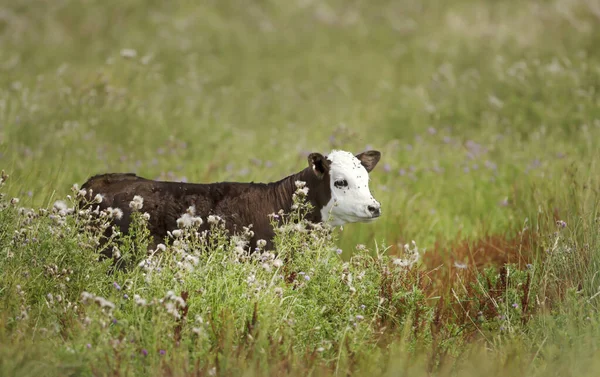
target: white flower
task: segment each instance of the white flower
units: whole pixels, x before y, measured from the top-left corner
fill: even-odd
[[[140,306],[145,306],[147,303],[147,301],[139,296],[140,295],[136,294],[134,296],[134,300],[137,305]]]
[[[135,195],[129,205],[131,209],[138,210],[142,209],[143,205],[143,199],[141,196],[137,195]]]
[[[266,246],[267,242],[263,239],[259,239],[257,242],[257,247],[262,249],[263,248]]]
[[[103,200],[103,196],[100,194],[96,194],[94,198],[94,202],[97,203],[101,203]]]
[[[279,268],[283,266],[283,263],[281,259],[274,259],[272,263],[274,267]]]
[[[306,183],[307,182],[301,181],[297,180],[299,181],[295,181],[295,184],[296,188],[301,189],[305,187]]]
[[[53,207],[55,209],[58,211],[65,211],[69,208],[68,207],[65,201],[59,200],[58,200],[54,202]]]
[[[125,48],[120,51],[120,55],[124,58],[128,59],[132,59],[136,57],[137,57],[137,51],[134,49],[129,48]]]
[[[110,207],[106,209],[107,214],[108,212],[109,217],[119,220],[121,219],[123,215],[123,211],[119,208],[114,208]]]
[[[191,222],[192,217],[190,214],[186,213],[184,213],[181,217],[177,219],[176,223],[177,223],[178,228],[182,229],[184,228],[188,228],[192,226],[192,220]]]

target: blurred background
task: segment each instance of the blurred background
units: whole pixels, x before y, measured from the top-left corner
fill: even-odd
[[[381,162],[371,174],[371,190],[383,207],[383,217],[376,223],[347,225],[341,234],[340,246],[349,251],[357,243],[388,245],[415,240],[426,247],[443,240],[506,232],[526,226],[529,218],[552,207],[552,198],[563,194],[560,179],[575,161],[595,161],[600,125],[600,4],[592,0],[518,1],[385,1],[297,0],[231,1],[3,0],[0,4],[0,166],[11,175],[7,190],[27,205],[46,205],[67,194],[71,186],[101,172],[133,172],[149,178],[203,182],[226,180],[268,182],[303,169],[309,152],[326,153],[335,148],[358,152],[372,148],[384,153]],[[599,171],[595,163],[587,168],[591,173]]]

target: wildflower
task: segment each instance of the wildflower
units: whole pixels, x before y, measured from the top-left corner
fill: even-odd
[[[162,349],[160,350],[159,351],[160,355],[165,355],[166,353],[166,351]]]
[[[137,57],[137,51],[134,49],[129,48],[125,48],[120,51],[121,58],[122,57],[128,59],[132,59],[136,57]]]
[[[283,295],[283,288],[279,287],[276,287],[274,291],[275,294],[280,297]]]
[[[513,308],[517,309],[519,307],[517,303],[513,303],[512,306]]]
[[[10,202],[11,205],[16,206],[19,202],[19,198],[15,198],[17,197],[13,198],[12,198]]]
[[[115,308],[115,304],[104,298],[99,296],[97,296],[94,301],[98,304],[101,308],[111,310]]]
[[[133,210],[141,210],[143,206],[143,199],[141,196],[137,195],[135,195],[129,205]]]
[[[94,198],[94,202],[97,203],[101,203],[103,200],[103,196],[100,194],[96,194]]]
[[[54,201],[53,208],[59,212],[62,211],[67,211],[68,207],[66,203],[65,202],[61,200]]]
[[[455,261],[454,263],[454,267],[458,269],[465,269],[469,266],[465,263],[463,263],[461,262]]]
[[[165,250],[166,252],[166,246],[164,244],[160,243],[156,246],[156,251],[160,251],[159,250],[164,252]]]
[[[355,316],[356,320],[360,321],[364,319],[364,316],[363,316],[359,314],[360,315],[357,315]]]
[[[113,284],[114,288],[120,291],[121,290],[121,286],[116,282],[113,282]]]
[[[305,187],[306,183],[307,182],[301,181],[297,180],[299,181],[295,181],[295,185],[297,189],[301,189]]]
[[[320,347],[316,349],[316,352],[320,352],[318,353],[324,352],[325,349],[322,347]]]
[[[207,219],[208,223],[210,224],[214,224],[216,225],[220,219],[218,216],[210,215],[209,215]]]
[[[305,275],[304,278],[305,280],[309,281],[310,280],[310,276],[309,275]]]
[[[142,217],[145,221],[149,221],[150,217],[150,214],[146,212],[147,213],[143,213],[142,216]]]
[[[263,239],[259,239],[257,242],[257,247],[260,249],[264,248],[266,246],[267,242]]]
[[[567,223],[566,222],[562,220],[558,220],[557,222],[556,220],[556,223],[558,227],[563,229],[567,227]]]
[[[147,303],[147,301],[139,296],[140,295],[136,294],[134,296],[134,300],[137,305],[140,306],[145,306]]]
[[[91,347],[91,343],[90,345],[89,343],[85,346],[89,349],[91,349],[92,345]]]
[[[113,318],[112,322],[113,324],[117,324],[117,322],[118,322],[116,318]]]
[[[148,351],[146,349],[142,349],[141,353],[145,356],[149,355],[148,354]]]
[[[108,212],[109,216],[118,220],[120,220],[121,219],[123,215],[123,211],[119,208],[115,208],[109,207],[106,211]]]
[[[124,294],[123,297],[125,299],[129,299],[129,296],[126,294]]]
[[[339,248],[336,250],[336,252],[339,256],[340,255],[342,254],[343,250]]]
[[[279,268],[283,266],[283,264],[282,260],[278,259],[274,259],[272,263],[274,267]]]

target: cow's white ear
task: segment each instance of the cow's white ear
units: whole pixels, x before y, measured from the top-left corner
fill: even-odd
[[[379,151],[371,150],[372,151],[367,151],[356,155],[356,159],[357,157],[368,172],[372,171],[379,161],[381,157],[381,153]]]
[[[329,163],[323,155],[319,153],[311,153],[308,157],[308,162],[309,166],[318,178],[321,179],[328,173],[329,169]]]

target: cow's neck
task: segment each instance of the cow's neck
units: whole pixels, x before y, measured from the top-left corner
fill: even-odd
[[[271,184],[271,188],[274,193],[276,208],[283,209],[285,213],[289,213],[293,204],[293,193],[297,190],[296,183],[298,181],[303,181],[309,189],[308,195],[308,199],[314,207],[312,212],[306,216],[307,220],[314,222],[318,222],[321,221],[320,208],[322,205],[318,202],[315,190],[318,188],[320,182],[311,169],[307,168],[295,174],[291,175]]]

